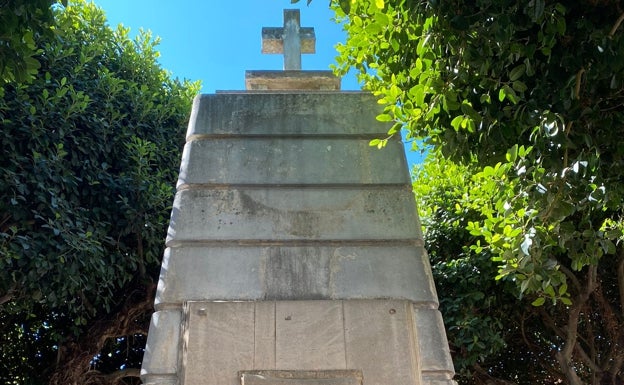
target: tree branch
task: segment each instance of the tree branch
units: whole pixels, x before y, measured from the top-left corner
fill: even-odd
[[[588,267],[587,275],[584,290],[580,291],[573,305],[570,307],[565,341],[562,349],[557,352],[556,355],[562,371],[568,380],[569,385],[583,385],[583,383],[575,371],[572,357],[575,347],[577,347],[578,331],[578,323],[581,311],[596,286],[597,266],[593,265]]]
[[[0,305],[2,305],[10,301],[14,298],[14,292],[10,291],[5,294],[1,296],[0,297]]]
[[[574,93],[575,99],[580,99],[580,90],[582,81],[582,77],[586,69],[582,68],[577,72],[576,76],[576,80],[575,84]]]
[[[570,269],[568,269],[565,265],[561,264],[559,266],[560,269],[573,284],[577,291],[580,292],[582,291],[581,285],[578,279]]]
[[[620,311],[623,318],[624,316],[624,248],[621,248],[619,254],[619,260],[617,266],[617,277],[619,293]]]
[[[619,16],[619,17],[612,28],[608,36],[611,38],[613,37],[621,24],[624,20],[624,13]]]

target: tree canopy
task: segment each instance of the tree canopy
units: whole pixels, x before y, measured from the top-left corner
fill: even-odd
[[[18,0],[3,0],[0,6],[0,84],[13,81],[24,82],[32,80],[37,73],[40,64],[36,57],[40,52],[36,42],[42,37],[53,34],[51,26],[53,21],[51,4],[56,1],[50,0],[32,0],[28,1]]]
[[[103,11],[91,3],[77,0],[64,7],[59,5],[53,9],[54,34],[41,34],[36,41],[27,43],[39,65],[36,76],[29,80],[12,72],[0,89],[1,146],[4,152],[0,165],[0,382],[11,384],[111,383],[126,375],[136,375],[142,354],[142,346],[153,304],[153,295],[183,142],[183,136],[193,96],[199,91],[199,84],[175,79],[158,64],[157,40],[143,30],[133,39],[126,27],[109,28]],[[24,9],[17,1],[13,10]]]
[[[456,216],[468,234],[471,264],[485,254],[495,262],[495,271],[489,271],[487,279],[514,284],[517,296],[537,309],[530,314],[538,318],[543,332],[525,338],[526,345],[538,345],[551,354],[540,383],[552,383],[555,378],[570,384],[614,384],[623,382],[624,258],[623,212],[624,180],[624,26],[624,10],[619,0],[549,1],[484,0],[476,1],[354,0],[332,2],[339,21],[344,21],[348,41],[338,46],[337,73],[356,68],[366,88],[375,93],[386,107],[378,120],[395,122],[388,135],[395,135],[404,128],[408,137],[435,154],[430,162],[446,162],[445,167],[467,166],[461,196],[430,218],[452,225],[442,214]],[[388,138],[379,138],[370,144],[383,147]]]

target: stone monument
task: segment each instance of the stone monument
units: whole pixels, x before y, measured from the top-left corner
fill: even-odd
[[[247,71],[247,90],[198,96],[194,101],[171,218],[142,371],[145,385],[452,385],[453,369],[432,277],[423,242],[401,141],[392,141],[384,151],[369,147],[369,140],[387,135],[388,127],[374,118],[380,112],[374,97],[366,92],[339,92],[339,81],[328,71],[301,71],[300,54],[314,51],[314,29],[299,27],[299,10],[285,10],[284,28],[263,28],[263,52],[284,52],[285,71]]]

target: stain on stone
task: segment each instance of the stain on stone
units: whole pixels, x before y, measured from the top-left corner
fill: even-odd
[[[265,300],[289,300],[296,299],[300,300],[325,299],[329,298],[328,288],[330,275],[329,268],[329,259],[326,252],[322,252],[320,248],[313,247],[299,248],[277,247],[268,250],[268,256],[266,262],[264,282]]]

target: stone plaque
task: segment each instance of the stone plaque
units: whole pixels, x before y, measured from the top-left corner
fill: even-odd
[[[361,370],[335,370],[313,371],[304,371],[264,370],[254,370],[250,371],[243,371],[239,372],[241,381],[241,385],[362,385],[363,378]]]

